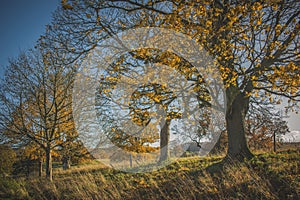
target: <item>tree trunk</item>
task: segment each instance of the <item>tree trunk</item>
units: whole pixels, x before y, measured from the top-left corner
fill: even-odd
[[[171,120],[167,119],[164,124],[160,132],[160,157],[159,162],[161,162],[166,161],[169,157],[169,147],[168,149],[170,135],[169,128]]]
[[[43,176],[42,175],[43,165],[42,158],[39,158],[39,164],[38,162],[39,166],[39,177]]]
[[[63,170],[65,170],[70,169],[71,165],[70,167],[70,157],[68,156],[64,156],[62,160]]]
[[[254,156],[253,155],[250,151],[247,145],[247,142],[245,134],[245,116],[247,113],[249,106],[249,97],[245,97],[244,95],[239,92],[238,93],[235,97],[232,97],[228,96],[228,95],[233,94],[228,88],[226,92],[229,102],[228,108],[226,112],[226,126],[228,133],[228,148],[227,155],[225,159],[232,159],[242,161],[245,159],[249,159]],[[231,102],[230,103],[231,98],[233,98]]]
[[[51,182],[52,180],[52,159],[50,146],[49,145],[46,149],[46,178],[48,178]]]
[[[276,132],[274,129],[273,134],[273,150],[275,154],[276,151]]]
[[[130,168],[134,167],[133,166],[132,161],[132,155],[131,153],[129,157],[130,161]]]

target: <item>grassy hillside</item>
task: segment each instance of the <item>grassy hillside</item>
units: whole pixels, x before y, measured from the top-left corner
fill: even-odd
[[[31,179],[19,178],[15,180],[11,178],[2,178],[0,182],[0,198],[3,199],[130,199],[134,200],[139,199],[216,199],[220,200],[237,199],[300,199],[300,150],[285,151],[275,154],[260,154],[251,160],[243,164],[228,164],[224,166],[222,172],[219,171],[221,157],[211,157],[201,158],[197,157],[187,158],[182,158],[170,165],[158,171],[147,173],[134,174],[121,172],[106,168],[101,165],[93,164],[72,169],[68,171],[56,171],[54,175],[54,181],[51,183],[44,179],[32,178]]]

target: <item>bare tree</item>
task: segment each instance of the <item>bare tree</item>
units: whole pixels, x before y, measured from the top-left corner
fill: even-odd
[[[246,132],[248,139],[249,146],[255,149],[260,149],[262,148],[267,149],[272,147],[273,151],[276,152],[276,142],[278,142],[280,137],[281,136],[289,132],[289,129],[287,125],[287,121],[283,120],[282,112],[276,110],[274,105],[269,103],[266,105],[262,102],[258,103],[253,102],[249,108],[249,112],[246,117]]]

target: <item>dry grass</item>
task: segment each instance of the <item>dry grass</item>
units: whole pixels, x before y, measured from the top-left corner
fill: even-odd
[[[220,165],[221,157],[210,157],[202,158],[196,157],[180,159],[168,166],[157,171],[149,173],[137,173],[139,174],[126,173],[103,167],[102,165],[96,164],[92,164],[72,169],[69,171],[56,171],[54,175],[54,180],[51,184],[46,180],[37,178],[26,180],[21,178],[17,180],[7,179],[0,180],[0,198],[15,199],[133,199],[180,199],[184,200],[189,199],[219,199],[217,200],[230,199],[299,199],[300,195],[300,162],[300,150],[293,150],[272,154],[260,154],[251,160],[244,163],[239,163]]]

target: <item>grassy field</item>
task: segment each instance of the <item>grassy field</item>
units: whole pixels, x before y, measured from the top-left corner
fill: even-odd
[[[75,167],[67,171],[56,170],[54,174],[54,180],[51,184],[43,178],[22,178],[14,179],[6,177],[1,179],[0,184],[0,199],[111,199],[179,199],[185,200],[192,199],[216,199],[220,200],[237,199],[278,199],[282,200],[295,199],[300,199],[300,150],[295,150],[283,151],[276,154],[268,154],[266,153],[258,154],[251,160],[244,163],[220,165],[221,157],[208,157],[202,158],[196,157],[182,158],[170,165],[157,171],[149,173],[138,173],[134,174],[117,171],[95,163],[83,166]]]

